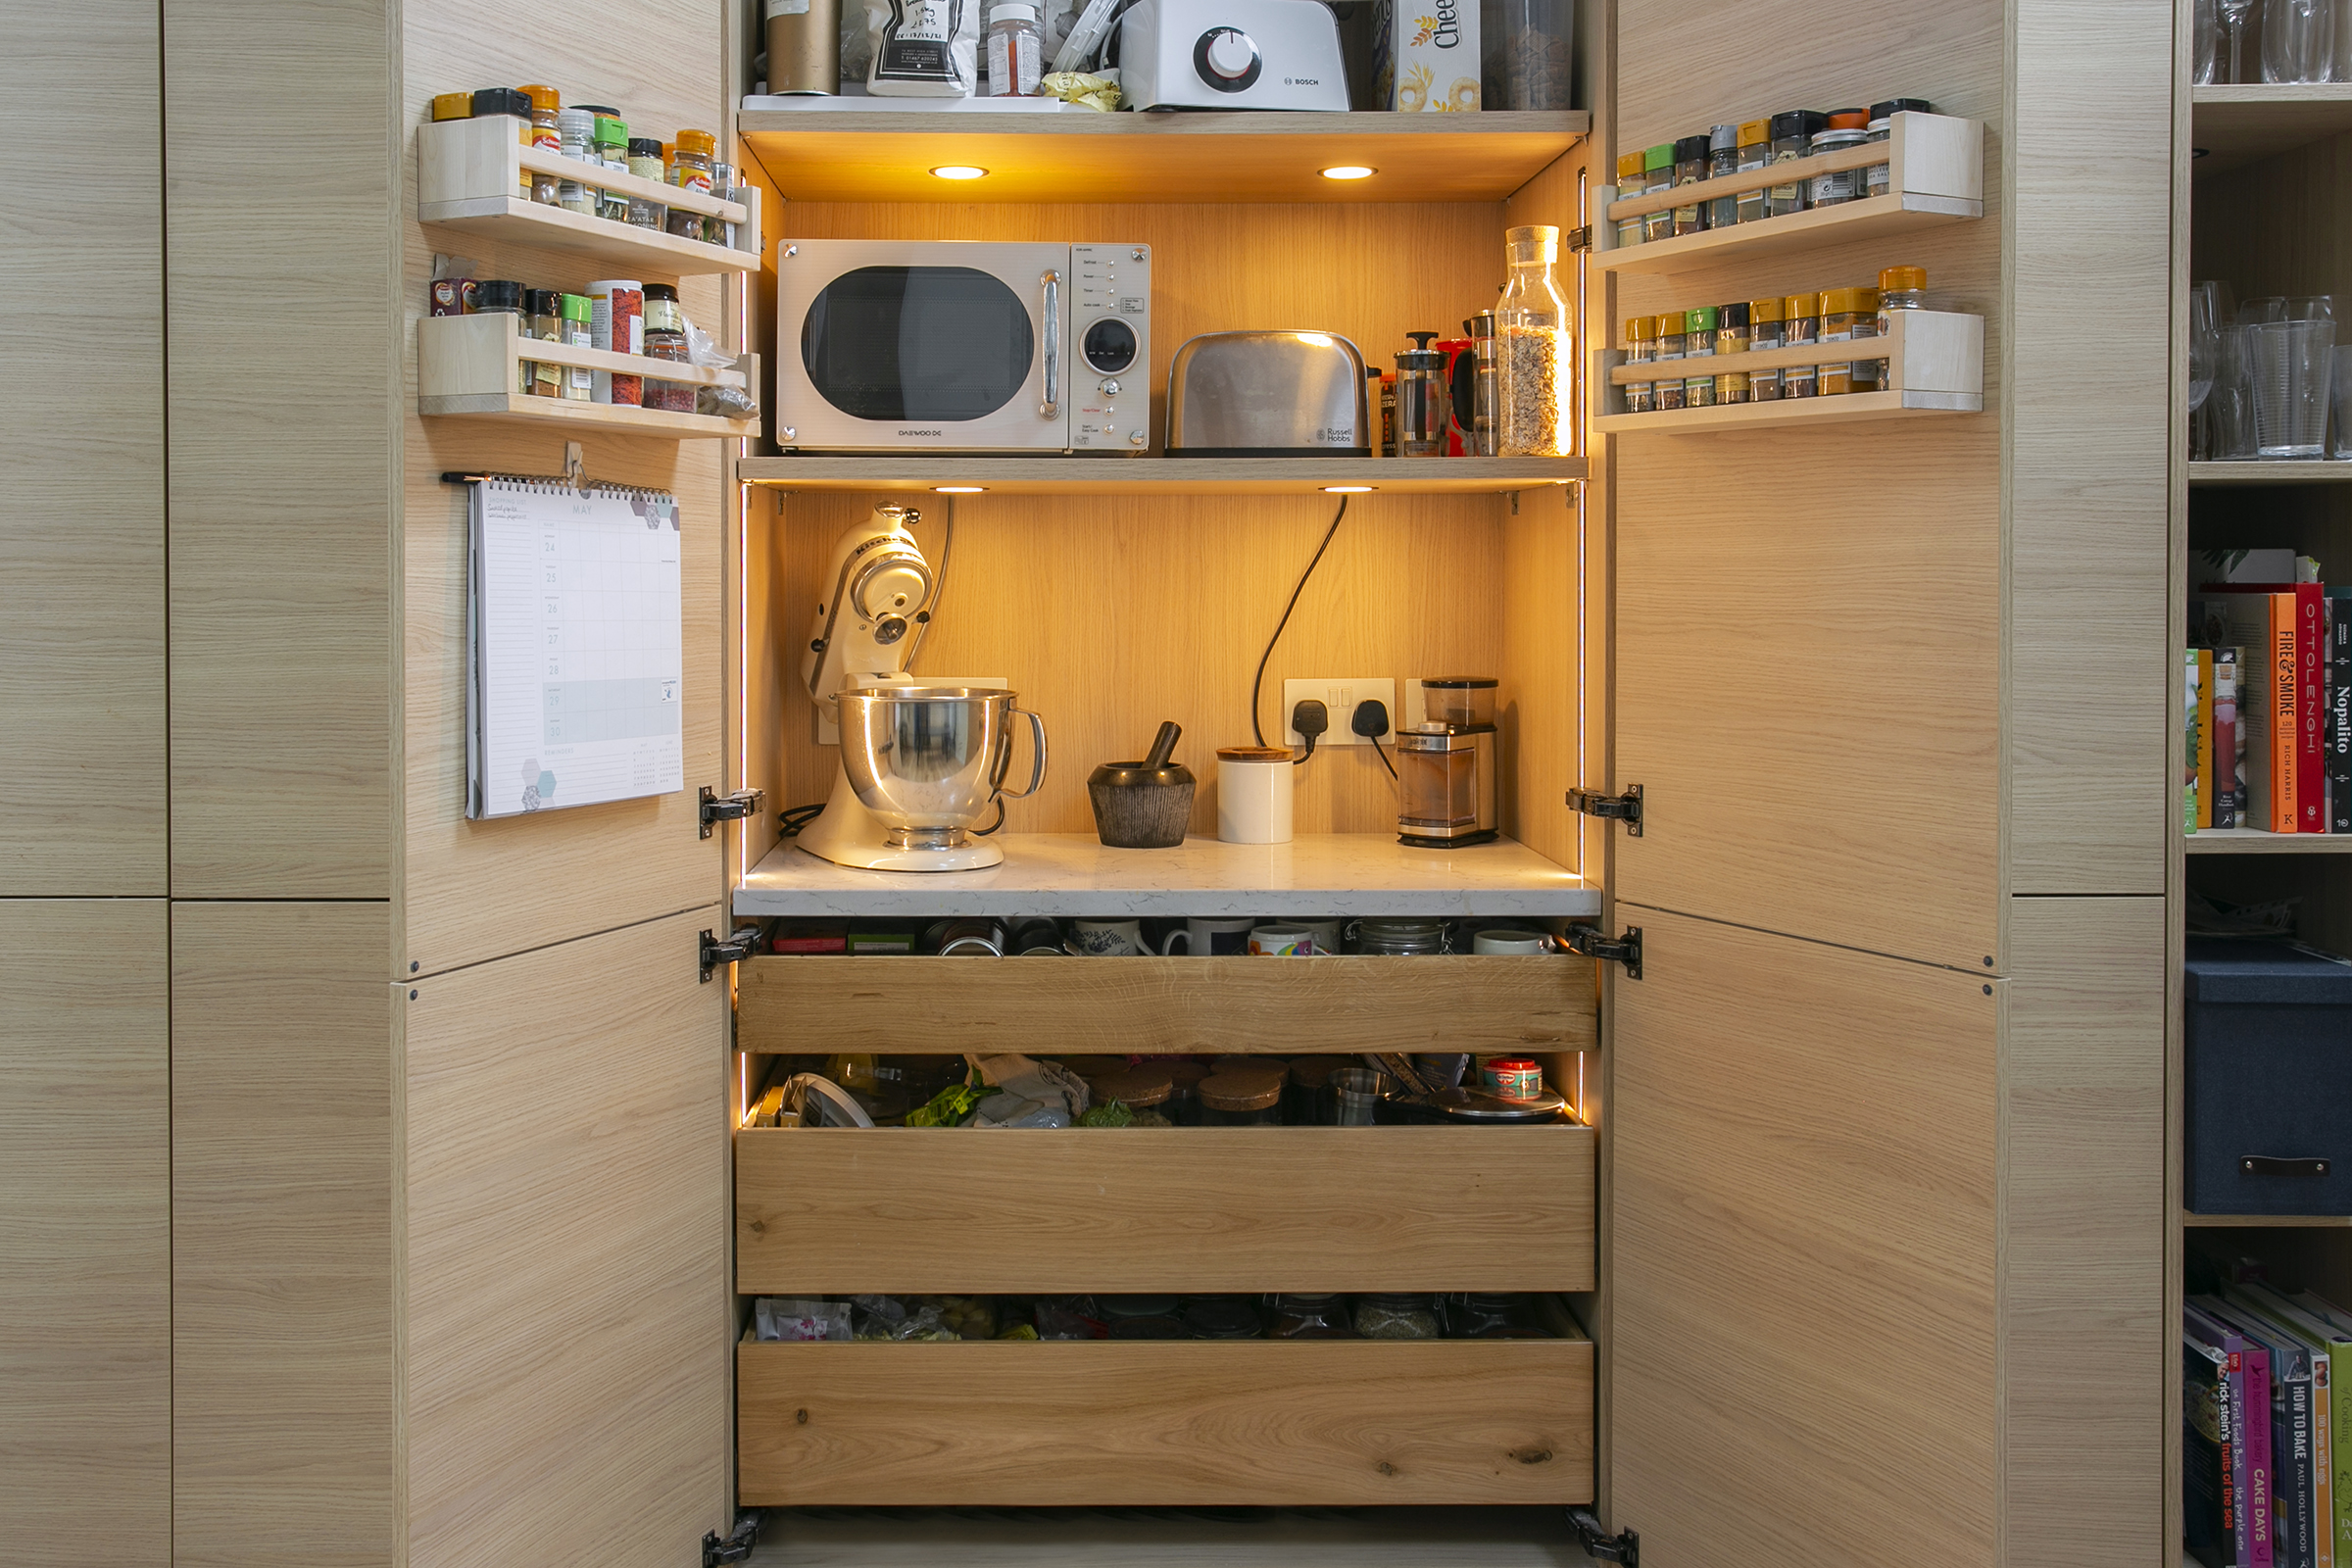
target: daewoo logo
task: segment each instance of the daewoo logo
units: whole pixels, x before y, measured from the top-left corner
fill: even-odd
[[[897,433],[903,436],[944,436],[944,429],[901,428]]]

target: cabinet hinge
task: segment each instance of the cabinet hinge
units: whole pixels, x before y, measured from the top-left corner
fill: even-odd
[[[723,796],[716,795],[709,785],[700,789],[700,838],[708,840],[712,834],[714,824],[721,821],[747,819],[759,811],[763,801],[763,791],[757,789],[748,789]]]
[[[1612,796],[1596,791],[1574,789],[1567,792],[1566,803],[1571,809],[1582,814],[1624,822],[1628,836],[1639,837],[1642,835],[1642,785],[1633,784],[1621,795]]]
[[[1592,244],[1592,229],[1589,224],[1568,228],[1563,236],[1567,248],[1571,253],[1591,250]]]
[[[1640,927],[1627,927],[1617,939],[1609,939],[1600,929],[1588,925],[1570,924],[1565,935],[1565,942],[1572,952],[1588,957],[1621,963],[1629,979],[1639,980],[1642,976],[1642,931]]]
[[[1572,1508],[1568,1510],[1569,1521],[1587,1554],[1597,1561],[1623,1564],[1627,1568],[1639,1568],[1639,1535],[1630,1530],[1614,1535],[1608,1534],[1591,1509]]]
[[[718,966],[743,961],[753,956],[757,950],[759,926],[749,926],[734,930],[725,941],[716,940],[709,928],[702,931],[700,942],[700,974],[703,982],[708,983]]]
[[[730,1534],[723,1541],[714,1531],[707,1533],[702,1543],[702,1568],[717,1568],[721,1565],[744,1562],[748,1559],[758,1541],[760,1517],[757,1513],[746,1513],[739,1516]]]

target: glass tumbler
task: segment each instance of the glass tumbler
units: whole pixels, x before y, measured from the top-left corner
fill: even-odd
[[[2220,329],[2215,380],[2206,405],[2210,434],[2210,459],[2217,461],[2245,461],[2256,456],[2251,404],[2251,351],[2248,340],[2255,327],[2237,323]]]
[[[2215,79],[2221,30],[2215,0],[2194,0],[2193,28],[2194,53],[2192,67],[2192,81],[2196,84],[2211,84]],[[2341,48],[2346,31],[2338,22],[2338,43]]]
[[[2335,53],[2336,0],[2263,0],[2261,39],[2262,80],[2274,83],[2310,83],[2329,81]]]
[[[2337,460],[2352,460],[2352,346],[2337,346],[2332,350],[2331,365],[2333,428],[2329,456]]]
[[[1482,7],[1481,21],[1485,109],[1512,111],[1557,111],[1571,108],[1570,75],[1573,31],[1573,0],[1501,0]]]
[[[2334,331],[2330,320],[2291,320],[2257,324],[2249,328],[2252,402],[2256,456],[2264,460],[2319,459],[2324,455]]]

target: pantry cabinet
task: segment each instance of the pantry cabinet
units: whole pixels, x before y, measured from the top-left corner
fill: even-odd
[[[170,178],[172,1249],[170,1544],[179,1562],[690,1563],[742,1505],[1529,1504],[1591,1508],[1659,1564],[2154,1563],[2165,1555],[2164,832],[2161,577],[2166,373],[2171,19],[2122,1],[1966,0],[1919,15],[1833,0],[1580,6],[1578,113],[1270,124],[1155,117],[937,130],[921,111],[738,114],[756,24],[747,0],[284,5],[167,0],[162,74],[174,122],[318,158],[172,162]],[[1571,459],[1363,463],[1344,472],[1220,462],[802,458],[751,440],[519,420],[425,351],[435,257],[570,289],[613,271],[577,227],[433,220],[419,162],[433,94],[523,80],[614,100],[653,127],[713,126],[757,187],[759,270],[683,278],[686,313],[773,372],[775,249],[795,238],[1134,241],[1153,246],[1152,428],[1169,356],[1192,333],[1265,325],[1345,332],[1377,360],[1491,302],[1509,225],[1599,226],[1618,151],[1782,108],[1917,94],[1981,134],[1980,216],[1607,267],[1570,253],[1586,415],[1624,316],[1927,269],[1936,307],[1981,322],[1980,408],[1789,427],[1596,431]],[[1004,870],[894,893],[888,912],[1252,911],[1531,916],[1639,938],[1638,965],[1566,958],[1130,959],[1117,965],[770,956],[713,963],[709,946],[759,915],[881,911],[885,903],[778,841],[776,810],[825,797],[837,769],[797,670],[828,548],[880,499],[912,501],[948,587],[917,668],[1003,676],[1052,732],[1047,787],[1009,808]],[[477,822],[466,819],[466,493],[444,474],[563,472],[573,438],[587,478],[671,490],[683,536],[685,790],[662,798]],[[1513,1050],[1541,1054],[1583,1125],[975,1135],[741,1128],[747,1086],[769,1055],[804,1052],[1101,1051]],[[1362,482],[1267,674],[1493,672],[1502,681],[1505,844],[1393,869],[1394,788],[1368,749],[1326,749],[1298,775],[1298,852],[1280,873],[1061,871],[1092,841],[1085,774],[1178,718],[1193,761],[1249,737],[1251,669],[1348,483]],[[744,1338],[762,1293],[1544,1290],[1573,1302],[1586,1334],[1526,1342],[781,1345]],[[1393,183],[1349,190],[1313,172],[1362,131]],[[1641,832],[1570,810],[1566,792],[1640,789]],[[760,813],[704,835],[702,790],[764,792]],[[966,155],[1005,177],[948,192],[922,171]]]

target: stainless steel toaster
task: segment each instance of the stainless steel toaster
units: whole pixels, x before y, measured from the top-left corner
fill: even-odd
[[[1165,454],[1170,457],[1371,456],[1374,450],[1364,361],[1356,346],[1344,336],[1321,331],[1256,330],[1201,334],[1177,349],[1169,369]]]

